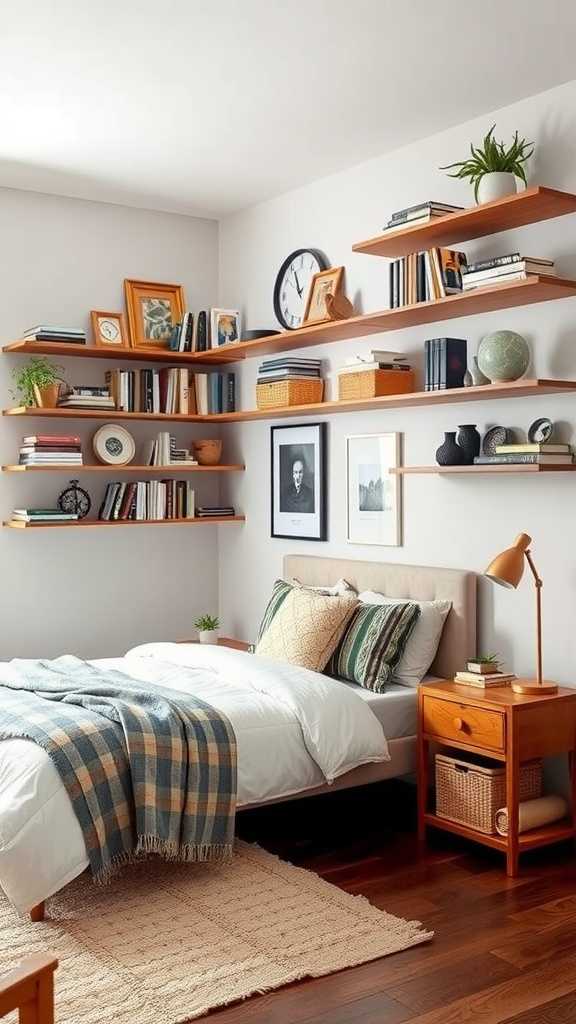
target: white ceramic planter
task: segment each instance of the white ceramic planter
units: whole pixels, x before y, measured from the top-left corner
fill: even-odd
[[[509,172],[491,172],[484,175],[480,180],[478,187],[478,204],[484,204],[499,199],[517,192],[517,184],[515,176]]]
[[[216,644],[219,638],[219,634],[218,630],[206,630],[202,631],[199,631],[199,642],[202,644]]]

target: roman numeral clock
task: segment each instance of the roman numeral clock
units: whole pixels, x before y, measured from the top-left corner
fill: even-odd
[[[302,326],[308,293],[311,282],[315,274],[328,268],[328,264],[323,255],[317,249],[301,248],[291,253],[282,264],[276,279],[273,298],[275,314],[280,324],[287,330],[294,330]]]

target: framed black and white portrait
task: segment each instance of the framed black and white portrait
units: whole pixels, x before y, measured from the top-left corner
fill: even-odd
[[[325,449],[326,423],[292,426],[271,427],[272,486],[271,507],[271,536],[322,541],[326,540],[326,490]]]
[[[401,455],[401,435],[396,432],[382,434],[356,435],[347,438],[347,539],[349,543],[373,545],[400,546],[402,541],[401,477],[390,472],[399,467]]]

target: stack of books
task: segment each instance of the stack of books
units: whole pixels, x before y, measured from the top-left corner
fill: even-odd
[[[449,295],[459,293],[462,289],[462,278],[463,270],[466,265],[466,257],[463,252],[440,248],[434,248],[424,252],[414,253],[392,262],[389,269],[389,282],[390,308],[397,308],[426,301],[432,301],[444,298]]]
[[[175,437],[167,432],[160,432],[155,439],[148,442],[144,448],[143,465],[152,466],[183,465],[197,466],[198,462],[192,456],[189,449],[177,448]]]
[[[192,415],[206,415],[235,411],[236,394],[235,373],[229,372],[192,373],[187,367],[171,367],[173,368],[126,370],[113,369],[106,372],[106,382],[117,410],[135,412]]]
[[[62,408],[75,409],[109,409],[113,410],[117,407],[108,387],[74,386],[58,401],[58,406]]]
[[[387,224],[383,229],[383,233],[386,233],[408,227],[416,227],[430,222],[438,218],[463,209],[462,207],[433,201],[427,201],[422,203],[394,212]]]
[[[81,442],[79,436],[69,435],[30,435],[24,437],[22,446],[19,453],[19,464],[31,466],[54,466],[65,465],[75,466],[83,464]]]
[[[257,383],[259,384],[293,380],[314,379],[320,379],[322,363],[320,359],[297,357],[279,357],[279,358],[264,360],[259,368]]]
[[[84,330],[79,328],[68,328],[57,325],[41,324],[28,329],[23,333],[23,340],[28,341],[50,342],[57,343],[86,344],[86,335]]]
[[[365,372],[378,369],[402,372],[410,371],[412,367],[404,353],[390,350],[371,350],[368,355],[357,355],[346,358],[345,363],[337,369],[338,374]]]
[[[12,520],[17,522],[42,523],[76,521],[80,517],[75,513],[66,513],[57,508],[55,509],[15,509],[12,513]]]
[[[467,364],[467,343],[466,339],[444,338],[425,340],[425,391],[433,391],[463,387]]]
[[[574,460],[570,444],[553,442],[533,443],[527,443],[497,445],[495,449],[495,454],[477,456],[474,460],[475,464],[481,465],[500,464],[522,464],[567,465],[572,464]]]
[[[518,251],[507,255],[472,263],[468,266],[462,268],[463,289],[466,291],[499,283],[525,279],[530,274],[538,274],[555,275],[554,261],[542,258],[524,257]]]
[[[235,515],[235,509],[231,506],[200,506],[197,511],[197,518],[211,518],[233,516]]]
[[[495,671],[486,673],[468,670],[468,671],[458,671],[455,676],[455,682],[482,689],[488,688],[508,686],[517,677],[512,673],[504,673],[499,671]]]
[[[116,521],[120,520],[147,521],[191,519],[195,518],[195,495],[191,484],[184,480],[152,480],[131,482],[111,482],[107,486],[97,519],[103,521]]]

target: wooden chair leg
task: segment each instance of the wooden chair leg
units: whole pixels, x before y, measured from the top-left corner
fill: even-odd
[[[43,901],[32,908],[30,912],[30,918],[32,922],[42,922],[45,918],[45,902]]]

